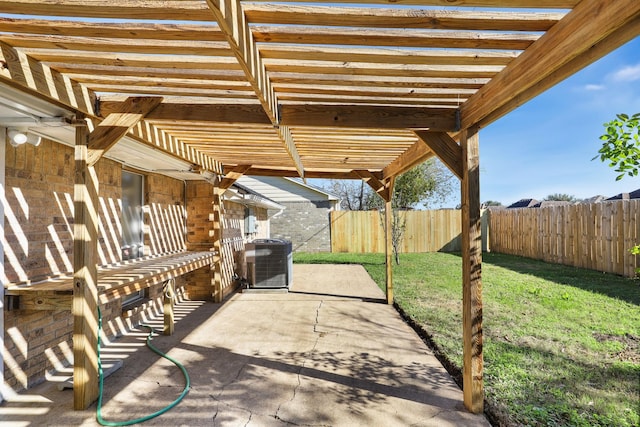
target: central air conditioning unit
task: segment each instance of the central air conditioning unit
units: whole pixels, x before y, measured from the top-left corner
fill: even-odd
[[[292,251],[292,245],[290,241],[278,239],[257,239],[245,245],[248,277],[249,284],[251,288],[288,288],[292,283],[292,272],[293,268]]]

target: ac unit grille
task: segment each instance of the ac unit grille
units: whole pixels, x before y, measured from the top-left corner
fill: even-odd
[[[249,280],[251,287],[258,288],[285,288],[290,286],[292,282],[292,245],[290,241],[275,239],[258,239],[246,245]]]

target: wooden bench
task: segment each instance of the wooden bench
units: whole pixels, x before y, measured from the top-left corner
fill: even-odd
[[[203,252],[183,252],[167,255],[148,257],[142,259],[124,262],[98,268],[98,296],[99,304],[104,304],[115,299],[123,297],[154,285],[162,283],[176,277],[210,265],[213,261],[216,252],[207,251]],[[38,282],[10,283],[5,286],[5,295],[11,298],[19,297],[18,305],[20,309],[39,310],[71,310],[73,297],[73,276],[64,276]],[[15,307],[15,303],[10,303],[8,308]]]

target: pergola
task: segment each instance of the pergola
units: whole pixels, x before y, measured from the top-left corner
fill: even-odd
[[[75,222],[74,352],[78,381],[93,382],[82,368],[89,344],[78,339],[95,323],[95,253],[97,185],[92,165],[125,135],[192,164],[194,170],[215,175],[214,202],[242,174],[364,180],[386,201],[387,225],[394,179],[403,172],[435,155],[460,179],[462,196],[464,403],[471,412],[483,410],[482,310],[478,130],[640,34],[640,1],[636,0],[339,0],[332,2],[197,0],[0,0],[0,81],[74,112],[69,124],[76,127]],[[94,397],[89,386],[76,390],[75,408],[87,407]],[[393,301],[389,239],[387,235],[387,301]]]

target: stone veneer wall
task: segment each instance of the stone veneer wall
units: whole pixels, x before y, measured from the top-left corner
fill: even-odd
[[[287,208],[280,214],[271,219],[271,237],[286,239],[292,241],[293,252],[331,252],[330,221],[330,210],[331,206],[329,201],[319,201],[317,202],[279,202]]]

